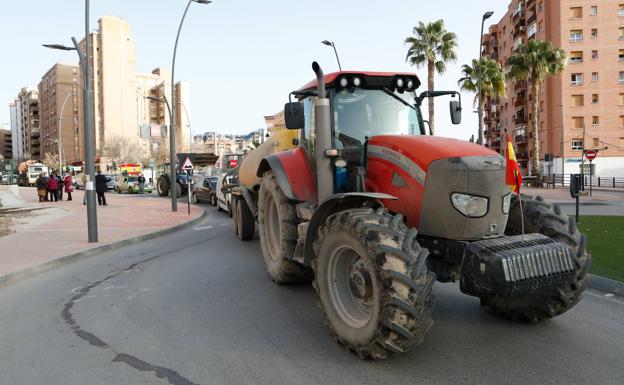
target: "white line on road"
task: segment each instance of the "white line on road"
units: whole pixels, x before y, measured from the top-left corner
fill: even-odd
[[[198,231],[211,229],[214,227],[210,225],[207,226],[197,227],[193,228],[193,230]]]

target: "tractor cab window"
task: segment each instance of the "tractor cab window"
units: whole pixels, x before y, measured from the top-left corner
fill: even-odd
[[[316,135],[315,130],[315,121],[314,107],[316,103],[316,98],[308,97],[303,100],[304,110],[304,117],[305,123],[304,128],[302,133],[303,145],[307,150],[310,156],[314,156],[315,151],[314,150],[315,139]]]
[[[355,148],[362,147],[367,138],[380,135],[422,135],[414,93],[401,93],[385,90],[361,89],[356,88],[336,91],[332,98],[332,109],[335,144],[336,148]]]

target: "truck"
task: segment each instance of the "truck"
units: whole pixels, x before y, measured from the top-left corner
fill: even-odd
[[[176,175],[176,191],[177,197],[188,193],[189,189],[189,182],[191,185],[191,191],[193,185],[192,176],[187,174],[180,170],[180,166],[188,156],[191,159],[195,167],[204,167],[214,165],[218,158],[216,155],[208,153],[176,153],[177,160],[176,165],[177,170]],[[171,190],[170,163],[164,163],[157,166],[156,173],[156,188],[157,192],[160,197],[168,196]]]
[[[242,241],[253,240],[257,229],[266,270],[271,279],[279,284],[312,282],[327,325],[337,341],[363,359],[383,359],[406,352],[422,342],[433,321],[434,298],[431,290],[435,282],[457,282],[462,293],[479,298],[481,305],[495,314],[518,322],[536,322],[558,316],[577,305],[587,284],[591,255],[586,251],[587,238],[561,209],[538,196],[516,195],[505,183],[506,162],[501,155],[484,146],[460,140],[432,136],[426,131],[420,105],[428,98],[452,97],[448,107],[453,124],[461,123],[461,96],[455,91],[417,91],[421,83],[414,73],[343,71],[325,75],[316,61],[312,66],[316,79],[290,94],[298,99],[284,106],[286,128],[300,131],[294,147],[264,154],[250,152],[239,167],[240,186],[233,195],[234,231]]]
[[[49,172],[49,167],[41,163],[36,163],[34,164],[28,165],[28,169],[27,173],[28,183],[29,186],[34,186],[35,183],[40,174],[43,173],[47,175]]]

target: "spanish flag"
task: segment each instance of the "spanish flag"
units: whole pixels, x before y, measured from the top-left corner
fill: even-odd
[[[511,191],[519,194],[520,188],[522,181],[522,175],[518,164],[516,159],[515,154],[512,143],[508,135],[507,137],[506,167],[506,183],[509,187]]]

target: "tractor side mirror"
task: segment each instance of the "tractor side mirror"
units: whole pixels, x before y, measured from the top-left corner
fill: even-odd
[[[450,112],[451,120],[454,125],[457,125],[461,123],[462,111],[462,109],[460,101],[455,100],[451,100],[449,104],[450,108]]]
[[[299,102],[291,102],[285,104],[284,109],[285,123],[287,129],[299,129],[303,128],[305,124],[303,103]]]

